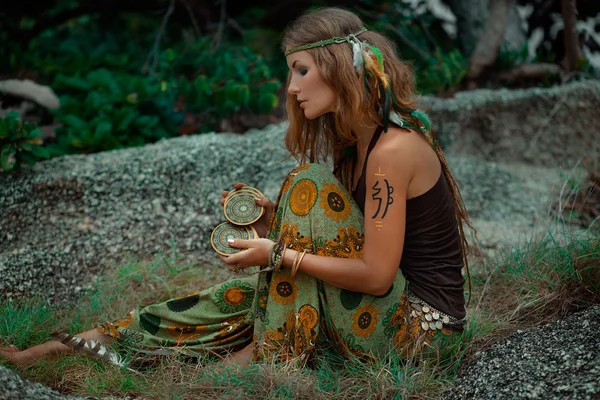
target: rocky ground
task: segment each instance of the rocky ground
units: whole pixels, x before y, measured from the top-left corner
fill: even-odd
[[[588,400],[600,398],[600,336],[597,332],[600,328],[600,306],[595,306],[548,325],[527,331],[518,331],[502,342],[485,351],[477,353],[470,363],[462,366],[458,385],[444,397],[445,400],[480,399],[561,399]]]
[[[182,259],[195,263],[203,274],[227,277],[210,247],[208,239],[212,227],[224,220],[219,205],[220,192],[239,180],[255,186],[274,199],[285,175],[295,164],[294,159],[282,161],[287,155],[283,143],[286,124],[281,123],[242,135],[208,134],[176,138],[143,147],[83,156],[68,156],[40,163],[16,176],[0,176],[0,301],[40,293],[54,303],[66,302],[90,286],[95,278],[127,257],[144,259],[175,250]],[[499,257],[509,248],[556,227],[557,213],[552,207],[561,189],[570,190],[564,183],[573,166],[584,156],[598,157],[600,142],[600,113],[594,112],[600,104],[600,83],[588,83],[549,89],[466,93],[447,100],[426,98],[432,118],[440,127],[438,132],[474,223],[479,232],[479,246],[484,257]],[[589,379],[597,370],[584,363],[581,385],[555,392],[555,380],[536,375],[529,383],[533,389],[512,392],[504,398],[523,398],[537,392],[543,399],[547,393],[569,396],[582,393],[585,381],[597,389],[597,384]],[[474,363],[463,377],[455,395],[483,394],[478,398],[495,398],[495,393],[486,391],[486,379],[468,381],[469,376],[487,376],[483,364]],[[551,357],[556,353],[533,334],[519,333],[523,343],[534,347],[518,347],[518,339],[503,344],[532,359]],[[504,367],[499,377],[507,377],[517,369],[515,353],[498,351],[495,347],[479,357],[499,357],[495,364]],[[15,398],[27,398],[26,390],[33,387],[5,368],[0,368],[0,384],[15,388]],[[582,331],[594,333],[598,312],[587,318],[589,328],[571,324],[573,332],[556,326],[556,340],[568,341]],[[530,331],[547,338],[553,326]],[[563,346],[569,357],[576,357],[578,350]],[[507,147],[511,137],[516,146],[513,151]],[[575,367],[567,370],[572,376]],[[541,157],[529,157],[536,152]]]

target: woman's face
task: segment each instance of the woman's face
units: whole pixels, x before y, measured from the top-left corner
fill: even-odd
[[[295,96],[299,103],[300,108],[302,108],[307,119],[314,119],[327,113],[335,111],[336,96],[333,90],[322,79],[321,73],[312,56],[306,51],[298,51],[287,56],[287,63],[291,73],[291,79],[288,89],[288,93]]]

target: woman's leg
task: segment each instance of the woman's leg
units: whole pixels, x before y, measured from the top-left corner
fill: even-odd
[[[71,348],[57,341],[50,341],[45,343],[31,347],[22,351],[18,350],[15,346],[3,347],[0,348],[0,357],[4,358],[15,364],[24,365],[28,365],[49,357],[68,353],[72,351]],[[101,333],[96,329],[94,329],[78,334],[75,336],[88,340],[90,339],[106,343],[110,343],[112,339]]]

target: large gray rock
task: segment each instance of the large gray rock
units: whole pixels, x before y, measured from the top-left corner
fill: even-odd
[[[559,87],[546,88],[533,88],[525,90],[479,90],[471,92],[459,92],[452,99],[424,98],[422,104],[428,107],[443,146],[451,154],[475,156],[482,159],[504,163],[519,162],[550,167],[571,165],[583,157],[598,159],[600,152],[600,82],[588,80]]]
[[[446,400],[473,399],[567,399],[588,400],[600,398],[600,304],[581,312],[574,314],[543,327],[518,332],[488,350],[478,353],[469,365],[462,368],[458,384],[445,398]]]

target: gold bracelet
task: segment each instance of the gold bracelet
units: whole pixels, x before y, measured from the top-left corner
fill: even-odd
[[[295,274],[294,271],[296,268],[297,263],[300,255],[301,253],[298,251],[296,251],[296,256],[295,254],[291,269],[292,273],[292,278]]]
[[[296,274],[303,259],[306,254],[306,250],[303,250],[299,257],[298,261],[297,261],[293,267],[292,272],[292,276],[291,274],[292,279],[295,279]]]

